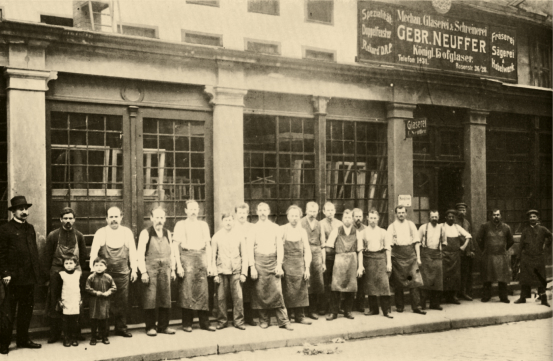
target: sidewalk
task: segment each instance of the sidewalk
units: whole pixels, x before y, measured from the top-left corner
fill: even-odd
[[[294,331],[290,332],[279,328],[274,324],[266,330],[249,326],[243,331],[230,327],[212,333],[195,328],[192,333],[184,333],[177,323],[173,326],[178,332],[174,335],[161,334],[155,337],[146,336],[143,328],[132,331],[134,338],[110,337],[111,345],[98,344],[94,346],[88,345],[89,337],[77,347],[65,348],[60,342],[49,346],[45,339],[33,340],[43,344],[43,348],[39,350],[17,349],[12,341],[8,359],[17,361],[44,360],[63,360],[86,361],[90,360],[145,361],[199,356],[301,345],[305,342],[316,343],[328,342],[335,338],[354,339],[424,332],[432,332],[546,318],[552,318],[552,309],[541,305],[532,299],[528,299],[526,304],[517,305],[513,303],[519,296],[510,296],[511,304],[499,303],[497,296],[487,303],[483,303],[478,299],[471,302],[462,301],[462,305],[444,305],[444,311],[427,310],[426,316],[412,313],[407,305],[405,313],[397,313],[392,306],[392,320],[381,316],[366,316],[354,311],[355,320],[347,320],[340,315],[338,319],[330,322],[321,317],[310,326],[293,323]]]

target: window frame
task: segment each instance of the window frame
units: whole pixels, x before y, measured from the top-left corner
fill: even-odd
[[[530,54],[529,58],[531,85],[544,88],[551,89],[553,85],[552,74],[552,48],[551,44],[536,36],[531,36],[529,43]],[[547,54],[548,58],[548,64],[543,64],[541,61],[542,48],[546,47],[542,54]],[[542,84],[542,79],[546,78],[550,84]],[[548,73],[548,77],[543,77],[544,72]]]
[[[335,18],[335,1],[333,0],[304,0],[304,4],[305,22],[313,23],[318,24],[334,26]],[[332,3],[332,7],[331,18],[330,22],[312,19],[309,18],[309,2],[311,1],[320,1],[318,2],[327,1],[331,3]]]
[[[307,46],[302,45],[302,59],[316,61],[320,61],[330,63],[336,63],[337,61],[337,52],[336,50],[324,49],[315,47]],[[332,60],[328,60],[312,58],[306,56],[306,55],[308,51],[318,52],[321,53],[332,54]]]
[[[159,26],[141,24],[125,22],[118,22],[116,25],[117,30],[117,34],[121,35],[130,36],[141,38],[154,39],[159,39]],[[150,37],[142,36],[138,35],[126,34],[122,32],[124,26],[130,27],[147,29],[154,30],[154,37]]]
[[[248,0],[247,3],[247,12],[249,13],[260,14],[276,16],[280,16],[280,0],[261,0],[264,1],[271,1],[276,3],[277,5],[276,13],[267,12],[261,11],[255,11],[251,9],[250,8],[250,4],[252,4],[252,0]]]
[[[185,29],[181,29],[181,42],[187,44],[195,46],[204,46],[214,48],[219,48],[224,47],[223,44],[223,34],[217,34],[200,32],[187,30]],[[191,34],[209,37],[218,38],[220,43],[220,45],[214,45],[204,44],[185,42],[186,34]]]
[[[246,52],[249,52],[254,54],[258,54],[272,56],[280,56],[282,55],[281,50],[281,42],[275,41],[262,40],[249,38],[244,38],[244,42],[245,46],[244,48]],[[268,45],[276,45],[277,47],[277,53],[275,54],[254,51],[248,49],[248,45],[251,41],[251,43],[256,43]]]
[[[72,18],[67,17],[54,14],[44,13],[40,13],[39,16],[39,22],[45,24],[56,26],[70,27],[74,27],[74,19]],[[67,25],[60,25],[47,23],[42,21],[42,18],[43,16],[57,18],[62,19],[71,20],[72,25],[71,26]]]

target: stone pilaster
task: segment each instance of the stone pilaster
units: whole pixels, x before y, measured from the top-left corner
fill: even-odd
[[[481,224],[485,223],[487,218],[486,214],[487,210],[486,177],[486,127],[488,112],[473,110],[469,110],[464,123],[464,153],[465,167],[463,176],[464,200],[468,207],[468,214],[474,233],[478,230]]]
[[[412,138],[406,138],[404,119],[413,119],[413,112],[416,106],[412,104],[398,103],[387,103],[388,134],[388,216],[389,224],[395,220],[394,209],[397,205],[399,195],[409,195],[413,196],[413,147]],[[408,219],[413,219],[413,211],[411,206],[406,208]]]
[[[315,196],[315,198],[320,207],[321,212],[327,199],[326,188],[326,128],[327,106],[330,99],[329,97],[317,96],[313,96],[312,98],[315,129],[315,137],[316,141],[315,146],[315,163],[317,167],[316,171],[315,182],[317,186]]]
[[[225,87],[206,87],[205,91],[211,98],[210,103],[213,107],[213,178],[214,216],[215,232],[220,226],[222,212],[233,211],[235,206],[244,201],[244,157],[243,118],[244,98],[248,90]]]
[[[47,198],[46,185],[47,174],[46,163],[47,150],[46,146],[45,105],[45,94],[48,81],[57,78],[57,72],[16,68],[7,67],[3,73],[7,81],[7,98],[8,188],[8,200],[17,195],[24,195],[32,205],[29,221],[34,225],[39,238],[46,236],[47,218]]]

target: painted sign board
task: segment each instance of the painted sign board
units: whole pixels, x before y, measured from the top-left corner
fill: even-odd
[[[398,195],[398,206],[411,207],[412,203],[412,200],[411,195]]]
[[[405,134],[406,138],[420,137],[428,134],[428,125],[427,118],[416,118],[412,119],[405,119]]]

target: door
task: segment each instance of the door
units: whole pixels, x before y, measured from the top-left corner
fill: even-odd
[[[439,168],[437,179],[438,189],[438,209],[440,213],[440,221],[445,222],[445,212],[449,209],[455,209],[455,205],[462,201],[463,193],[462,181],[463,169],[456,167],[449,167],[443,166]]]

